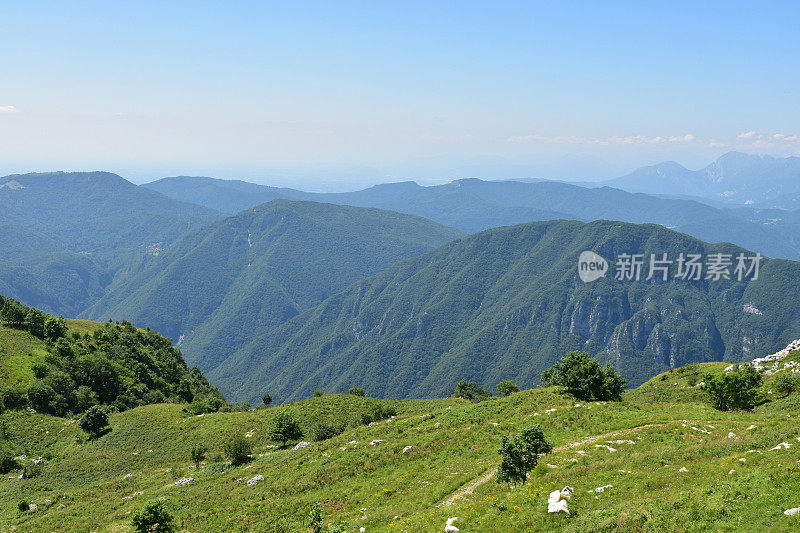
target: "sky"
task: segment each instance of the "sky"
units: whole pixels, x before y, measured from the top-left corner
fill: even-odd
[[[5,2],[0,22],[0,173],[57,170],[111,170],[137,183],[177,174],[206,175],[323,190],[344,188],[398,177],[433,182],[460,177],[532,177],[598,179],[620,175],[642,165],[671,159],[697,169],[731,149],[779,156],[800,155],[800,2],[532,2],[415,2],[173,2]]]

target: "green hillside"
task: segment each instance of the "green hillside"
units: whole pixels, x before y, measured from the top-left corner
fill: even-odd
[[[350,285],[403,259],[419,255],[463,235],[460,231],[413,216],[373,209],[279,200],[246,211],[216,223],[185,237],[160,256],[151,258],[86,312],[83,316],[103,320],[109,317],[125,318],[138,325],[147,325],[178,341],[189,362],[207,371],[259,334],[314,306]]]
[[[208,375],[227,396],[240,401],[256,399],[267,389],[281,402],[306,397],[316,388],[342,393],[353,383],[364,383],[369,395],[388,398],[433,397],[448,393],[452,383],[464,377],[488,387],[509,374],[528,386],[562,354],[579,348],[615,364],[633,387],[667,369],[695,362],[742,360],[753,353],[774,351],[800,335],[800,309],[795,301],[800,284],[800,264],[792,261],[763,259],[758,280],[684,281],[671,276],[668,281],[645,280],[647,269],[639,281],[615,281],[613,259],[622,253],[666,254],[674,260],[680,254],[738,253],[742,250],[731,245],[711,245],[658,226],[602,221],[590,223],[555,221],[500,228],[465,237],[425,255],[405,261],[351,287],[269,333],[257,337]],[[612,262],[610,275],[592,283],[582,283],[577,276],[578,257],[583,250],[594,250]]]
[[[60,416],[78,415],[93,405],[110,406],[120,411],[147,404],[165,402],[186,403],[197,400],[220,409],[227,403],[197,368],[189,369],[178,350],[173,348],[169,340],[150,330],[138,330],[125,321],[122,325],[59,318],[21,304],[17,301],[0,296],[0,410],[32,408],[39,412]]]
[[[721,371],[713,365],[665,374],[626,394],[622,402],[579,402],[555,388],[525,390],[507,397],[476,403],[455,399],[381,401],[349,395],[325,396],[258,411],[189,416],[177,405],[148,405],[110,416],[111,431],[89,442],[70,420],[16,410],[0,415],[6,446],[25,456],[24,464],[43,458],[37,475],[19,477],[19,468],[0,481],[0,519],[4,528],[19,531],[132,531],[131,520],[149,501],[161,501],[178,531],[230,531],[307,532],[309,512],[319,509],[321,532],[440,532],[450,517],[461,532],[514,531],[796,531],[800,517],[784,515],[785,510],[799,506],[800,394],[769,394],[775,377],[767,377],[761,391],[764,402],[751,412],[715,410],[684,381],[693,371]],[[515,434],[533,423],[539,423],[555,451],[542,457],[527,484],[517,487],[494,481],[501,436]],[[280,413],[293,413],[307,434],[316,424],[349,421],[376,405],[394,409],[397,415],[370,425],[350,424],[343,433],[300,449],[278,449],[267,436],[269,426]],[[252,444],[252,459],[239,466],[228,464],[223,456],[225,443],[237,436]],[[574,487],[568,515],[547,513],[548,493],[566,486]],[[195,469],[189,451],[200,443],[208,447],[206,459]],[[17,507],[21,499],[37,508],[22,512]],[[665,392],[660,399],[647,392],[654,389]]]
[[[177,201],[133,184],[114,174],[103,172],[14,174],[0,178],[0,270],[0,292],[47,311],[74,316],[96,301],[104,292],[114,277],[126,268],[129,262],[164,248],[184,234],[219,218],[219,213],[210,209]]]
[[[423,187],[413,182],[382,184],[355,192],[321,194],[263,186],[238,181],[180,177],[162,179],[144,186],[179,200],[193,202],[228,212],[236,212],[274,198],[303,199],[347,205],[373,207],[422,216],[431,220],[472,233],[490,228],[542,220],[567,219],[587,221],[605,219],[637,223],[656,223],[694,236],[708,242],[731,242],[773,257],[795,259],[800,257],[800,224],[791,217],[783,217],[783,222],[777,225],[745,207],[742,212],[718,209],[693,200],[658,197],[632,193],[609,187],[586,187],[557,182],[487,181],[476,179],[459,179],[447,184]],[[668,169],[656,168],[651,171],[660,177],[670,175],[671,164]],[[679,194],[680,186],[665,186],[664,191],[671,194]]]

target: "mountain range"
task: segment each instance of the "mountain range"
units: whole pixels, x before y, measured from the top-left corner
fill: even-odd
[[[422,254],[463,235],[460,231],[414,216],[368,208],[283,200],[276,200],[215,223],[185,236],[162,254],[149,258],[121,282],[114,285],[82,316],[103,320],[109,317],[123,317],[137,324],[146,324],[178,341],[189,363],[208,371],[253,337],[316,305],[355,282],[378,272],[401,260]]]
[[[608,221],[591,222],[550,221],[494,229],[464,237],[427,254],[407,260],[353,286],[252,341],[209,373],[210,379],[231,398],[252,400],[267,391],[282,401],[300,399],[319,387],[335,393],[356,385],[379,397],[434,397],[448,394],[454,382],[465,378],[487,387],[510,375],[527,387],[538,381],[539,373],[568,351],[582,349],[604,361],[613,362],[632,385],[638,385],[659,372],[693,362],[740,360],[752,353],[767,353],[800,336],[800,313],[795,296],[800,286],[800,262],[763,259],[758,280],[685,281],[671,277],[666,281],[618,281],[611,276],[586,284],[577,277],[578,257],[583,250],[593,250],[611,261],[621,253],[668,254],[674,260],[681,254],[746,253],[733,245],[712,245],[656,225],[637,225]]]

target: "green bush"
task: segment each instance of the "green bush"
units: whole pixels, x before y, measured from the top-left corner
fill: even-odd
[[[40,464],[32,463],[28,463],[24,466],[23,473],[23,479],[30,479],[41,476],[44,467]]]
[[[29,504],[27,500],[23,499],[18,502],[18,508],[20,512],[27,512],[29,509]]]
[[[3,446],[0,450],[0,475],[6,474],[19,467],[18,461],[16,460],[13,452],[9,447]]]
[[[172,514],[166,508],[164,502],[157,500],[152,500],[147,502],[143,508],[135,513],[131,519],[131,523],[135,530],[140,533],[146,533],[150,532],[165,533],[171,532],[175,530]]]
[[[199,469],[201,462],[205,459],[206,455],[208,449],[206,445],[200,443],[193,447],[190,453],[191,459],[194,463],[196,468]]]
[[[497,450],[501,457],[501,461],[497,473],[497,481],[518,484],[525,484],[529,472],[535,468],[538,462],[539,455],[550,453],[553,449],[552,444],[546,440],[541,428],[538,424],[526,428],[519,434],[511,438],[503,435],[500,449]]]
[[[262,401],[264,405],[265,406],[269,406],[272,402],[272,396],[269,394],[267,393],[262,396]]]
[[[327,440],[340,434],[344,431],[345,427],[343,424],[332,424],[321,422],[313,426],[310,431],[310,436],[311,440],[317,442]]]
[[[800,375],[792,374],[788,372],[780,372],[774,379],[772,387],[774,391],[782,395],[787,396],[799,388],[800,388]]]
[[[275,416],[267,431],[267,435],[270,440],[277,442],[281,442],[284,448],[289,441],[295,441],[301,439],[304,435],[299,423],[295,417],[291,414],[286,412],[281,412]]]
[[[325,394],[324,393],[323,389],[315,389],[312,395],[312,397],[321,397]]]
[[[363,388],[359,387],[353,387],[348,390],[348,394],[363,397],[365,396],[365,391]]]
[[[79,428],[85,431],[93,438],[95,438],[100,435],[105,428],[109,426],[107,410],[98,404],[89,408],[78,421]]]
[[[501,396],[506,397],[512,394],[520,391],[519,387],[517,386],[513,380],[503,380],[497,385],[497,389]]]
[[[714,375],[706,374],[703,388],[706,392],[714,408],[723,411],[734,409],[745,410],[752,410],[758,402],[758,391],[762,381],[762,377],[751,364],[747,363],[743,365],[738,365],[729,372]]]
[[[467,382],[464,378],[458,382],[454,393],[454,397],[463,398],[475,402],[479,402],[487,399],[493,396],[491,392],[483,389],[473,382]]]
[[[625,384],[625,380],[616,371],[613,366],[609,364],[604,368],[586,352],[574,351],[566,355],[552,367],[544,371],[541,376],[543,384],[562,386],[566,388],[567,392],[576,398],[586,401],[621,401]]]
[[[380,404],[374,404],[368,408],[359,415],[359,422],[361,425],[365,425],[387,419],[393,416],[396,416],[396,408],[391,405],[384,406]]]
[[[250,455],[252,452],[252,446],[251,441],[240,435],[236,435],[227,441],[224,447],[224,452],[233,465],[240,465],[250,460]]]

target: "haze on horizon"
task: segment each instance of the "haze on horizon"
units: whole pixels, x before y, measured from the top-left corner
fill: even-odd
[[[672,159],[694,170],[731,149],[779,156],[800,155],[800,108],[797,104],[800,5],[793,2],[737,2],[692,3],[583,2],[555,5],[539,2],[272,3],[254,2],[193,4],[70,2],[5,5],[0,45],[5,74],[0,93],[0,173],[58,170],[110,170],[139,183],[175,174],[206,175],[312,189],[346,189],[398,178],[433,183],[460,177],[534,177],[593,180],[614,177],[643,165]]]

